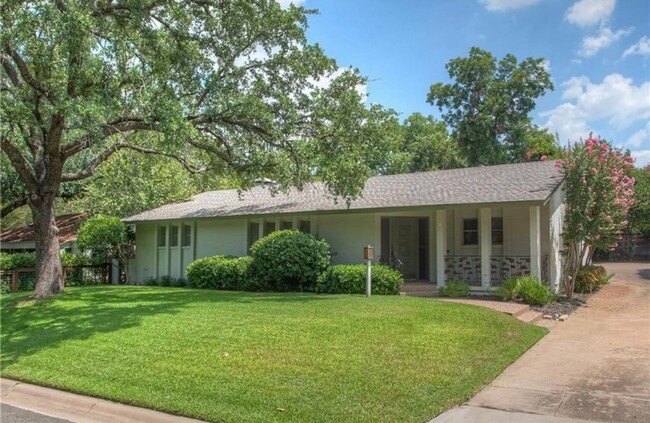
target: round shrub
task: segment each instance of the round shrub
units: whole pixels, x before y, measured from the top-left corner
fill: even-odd
[[[294,230],[281,230],[273,233],[255,242],[251,248],[252,261],[250,267],[250,273],[252,280],[252,286],[257,290],[296,291],[313,290],[318,278],[328,267],[330,263],[330,246],[325,240],[320,240],[311,235]]]
[[[575,292],[582,293],[590,293],[598,290],[608,282],[609,278],[604,267],[602,266],[593,265],[591,266],[586,266],[579,270],[577,274],[574,289]]]
[[[520,277],[517,290],[517,294],[522,300],[524,302],[531,305],[542,305],[546,304],[553,299],[554,295],[550,291],[548,287],[533,277],[531,276]]]
[[[246,290],[248,283],[248,271],[251,261],[251,257],[214,256],[193,261],[187,268],[187,286],[194,288],[204,288],[231,290]]]
[[[366,265],[358,264],[360,265],[337,265],[329,267],[318,279],[315,291],[321,293],[346,294],[362,294],[366,292]],[[381,295],[393,295],[398,294],[404,282],[402,274],[398,271],[386,265],[373,265],[371,282],[372,288],[372,294]]]
[[[447,282],[446,286],[442,287],[438,289],[438,295],[444,297],[450,297],[454,298],[465,297],[469,296],[471,290],[469,285],[467,282],[460,280],[452,280]]]
[[[508,277],[495,292],[496,295],[500,297],[504,301],[508,301],[513,300],[518,296],[519,281],[520,277]]]

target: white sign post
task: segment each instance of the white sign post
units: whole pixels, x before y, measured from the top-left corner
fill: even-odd
[[[367,247],[364,247],[364,258],[367,262],[367,266],[366,295],[367,297],[371,297],[371,283],[372,273],[371,264],[374,257],[374,250],[372,246],[368,245]]]

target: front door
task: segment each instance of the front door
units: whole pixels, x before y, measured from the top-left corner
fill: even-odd
[[[390,246],[392,254],[398,261],[398,268],[403,274],[405,279],[418,279],[418,255],[418,220],[415,218],[392,218],[390,222],[391,236]]]

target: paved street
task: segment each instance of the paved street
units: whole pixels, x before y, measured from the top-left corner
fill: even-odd
[[[0,421],[3,423],[71,423],[70,421],[41,414],[4,404],[0,404]]]

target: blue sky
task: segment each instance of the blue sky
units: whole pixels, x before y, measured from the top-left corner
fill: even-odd
[[[638,167],[650,162],[650,1],[645,0],[292,0],[304,7],[318,9],[321,14],[310,17],[307,35],[310,42],[320,44],[329,56],[335,58],[341,67],[354,66],[370,79],[367,88],[369,101],[395,109],[404,118],[414,112],[439,116],[439,110],[425,102],[430,84],[449,80],[444,66],[450,59],[468,54],[470,47],[476,46],[492,52],[498,59],[510,52],[520,59],[533,56],[547,59],[556,90],[538,100],[536,110],[531,114],[534,122],[558,133],[562,142],[586,137],[590,131],[632,151]]]

